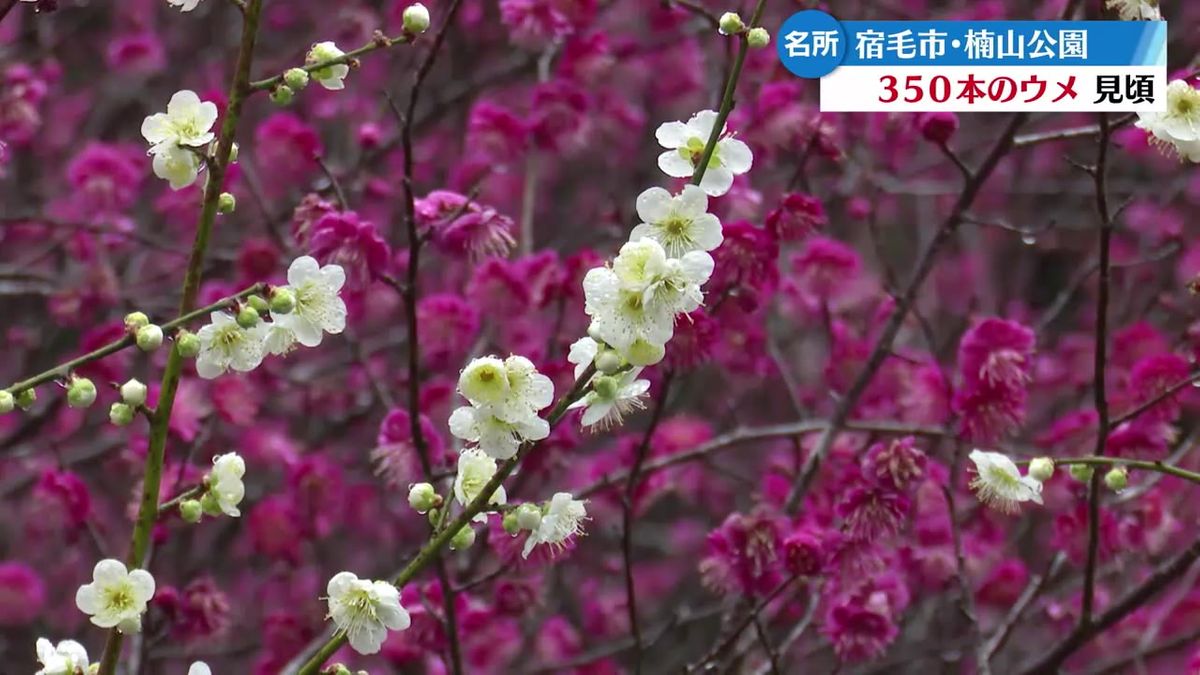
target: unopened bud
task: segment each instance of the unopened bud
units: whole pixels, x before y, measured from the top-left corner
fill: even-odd
[[[723,35],[731,35],[740,33],[745,30],[745,24],[739,15],[735,12],[727,12],[722,14],[719,20],[719,32]]]
[[[124,319],[124,324],[127,330],[131,332],[136,332],[137,329],[149,324],[149,319],[147,315],[139,311],[135,311],[126,315]]]
[[[113,403],[109,410],[110,422],[116,426],[121,427],[129,425],[133,420],[135,412],[134,408],[126,403]]]
[[[284,287],[274,289],[270,301],[270,312],[277,314],[289,314],[295,309],[296,301],[294,293],[291,289]]]
[[[247,306],[243,306],[238,312],[236,319],[238,325],[245,329],[250,329],[255,327],[260,322],[261,318],[258,311],[251,307]]]
[[[285,85],[294,91],[299,91],[304,89],[308,85],[310,77],[307,71],[301,68],[291,68],[285,72],[283,77]]]
[[[199,353],[201,349],[201,344],[198,336],[193,333],[186,331],[181,331],[176,338],[176,346],[181,356],[185,358],[195,358]]]
[[[1039,457],[1030,461],[1028,475],[1038,481],[1043,482],[1048,480],[1053,476],[1055,468],[1053,460],[1047,457]]]
[[[618,381],[615,377],[607,376],[597,377],[593,384],[593,390],[597,396],[606,401],[612,401],[616,399],[620,386]]]
[[[402,15],[403,27],[404,31],[413,34],[419,34],[425,32],[428,28],[430,24],[430,15],[428,10],[422,3],[415,3],[406,8]]]
[[[528,503],[523,503],[515,510],[518,527],[523,530],[536,530],[540,525],[542,518],[542,510],[536,505]]]
[[[205,493],[200,502],[203,512],[211,516],[218,516],[222,515],[222,510],[216,495],[210,491]]]
[[[1086,482],[1090,481],[1094,472],[1094,468],[1088,465],[1076,464],[1072,464],[1069,468],[1070,475],[1075,479],[1081,482]]]
[[[0,414],[9,413],[15,408],[15,398],[8,390],[0,390]]]
[[[517,515],[515,511],[509,511],[503,515],[502,522],[502,526],[505,532],[515,537],[521,530]]]
[[[747,42],[751,48],[762,48],[767,46],[770,41],[770,36],[767,30],[761,27],[757,27],[750,30],[747,35]]]
[[[594,362],[598,371],[604,374],[609,375],[615,374],[624,364],[622,359],[617,352],[606,349],[597,355]]]
[[[73,377],[68,386],[67,394],[68,406],[75,408],[86,408],[92,405],[96,399],[97,393],[94,383],[89,379],[85,378]]]
[[[294,92],[288,85],[279,85],[270,91],[270,100],[277,105],[282,106],[288,106],[293,100],[294,96]]]
[[[232,193],[226,192],[222,192],[218,198],[217,207],[218,213],[223,214],[233,213],[236,208],[236,198]]]
[[[16,395],[15,402],[17,406],[23,410],[29,410],[35,403],[37,399],[36,389],[31,388],[23,390]]]
[[[473,528],[468,525],[463,527],[452,536],[449,547],[453,550],[464,550],[472,546],[476,538],[476,534]]]
[[[152,324],[148,324],[138,329],[136,335],[136,341],[137,345],[142,351],[149,352],[153,351],[161,346],[163,339],[163,331],[159,326]]]
[[[408,497],[408,501],[411,507],[419,513],[424,514],[439,505],[441,500],[435,489],[430,483],[423,482],[411,485]]]
[[[179,510],[181,518],[188,523],[198,523],[201,519],[203,515],[203,508],[199,500],[192,499],[183,500],[179,505]]]
[[[136,407],[142,405],[146,402],[148,393],[148,386],[136,379],[131,379],[120,386],[119,391],[123,402],[131,406]]]
[[[1128,485],[1128,472],[1122,467],[1114,467],[1105,474],[1104,481],[1107,487],[1115,492],[1119,492],[1125,489]]]
[[[245,304],[262,314],[269,310],[269,303],[261,295],[253,294],[246,298]]]

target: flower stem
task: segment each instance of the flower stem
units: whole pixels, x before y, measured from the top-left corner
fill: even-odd
[[[211,162],[196,234],[184,279],[179,315],[187,315],[193,310],[201,281],[203,264],[217,211],[217,203],[229,163],[235,134],[243,103],[249,92],[249,74],[261,14],[262,0],[249,0],[246,7],[236,68],[228,98],[229,102],[220,132],[215,159]],[[175,344],[170,351],[161,382],[159,398],[151,423],[149,445],[144,474],[141,500],[126,561],[130,568],[141,567],[144,563],[152,531],[159,514],[159,497],[170,418],[183,367],[183,357]],[[110,633],[98,671],[99,675],[113,675],[120,655],[122,638],[114,628]]]
[[[1158,461],[1129,459],[1117,457],[1095,456],[1090,457],[1068,458],[1063,459],[1053,458],[1054,464],[1058,466],[1083,465],[1097,467],[1123,467],[1154,472],[1177,477],[1200,485],[1200,473],[1187,470]]]
[[[377,33],[369,43],[335,58],[310,64],[306,64],[298,67],[306,72],[311,73],[334,65],[349,64],[359,56],[398,44],[412,43],[415,36],[407,34],[403,34],[393,38]],[[248,83],[248,93],[272,89],[284,81],[283,73],[275,76]]]

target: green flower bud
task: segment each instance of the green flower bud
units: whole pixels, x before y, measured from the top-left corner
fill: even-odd
[[[124,324],[129,332],[134,332],[138,329],[149,324],[149,319],[147,315],[139,311],[135,311],[126,315],[124,319]]]
[[[1094,470],[1092,466],[1079,464],[1071,464],[1068,471],[1073,478],[1081,482],[1089,482],[1093,476]]]
[[[270,91],[270,100],[278,106],[285,106],[290,105],[294,98],[294,92],[289,86],[280,84]]]
[[[231,146],[229,157],[229,163],[237,163],[239,156],[240,149],[238,143],[233,142]]]
[[[110,408],[110,422],[116,426],[121,427],[129,425],[133,421],[135,410],[133,407],[127,404],[118,402],[113,404]]]
[[[23,410],[28,410],[33,406],[37,399],[36,389],[28,388],[18,393],[15,399],[16,405]]]
[[[163,331],[159,326],[152,324],[148,324],[138,329],[136,335],[136,341],[137,345],[142,351],[149,352],[153,351],[161,346],[163,339]]]
[[[204,494],[200,501],[201,506],[204,513],[214,517],[223,515],[217,498],[215,494],[210,491]]]
[[[277,314],[289,314],[295,309],[296,301],[294,293],[291,289],[284,287],[280,287],[274,289],[271,295],[270,304],[270,312]]]
[[[510,511],[505,513],[502,519],[502,525],[505,532],[515,537],[519,533],[521,529],[516,512],[514,511]]]
[[[468,525],[463,527],[452,536],[449,547],[453,550],[464,550],[472,546],[476,538],[476,534],[473,528]]]
[[[1104,481],[1107,487],[1115,492],[1119,492],[1125,489],[1128,485],[1128,474],[1125,468],[1121,467],[1114,467],[1107,472],[1104,477]]]
[[[523,503],[515,510],[518,526],[523,530],[536,530],[540,525],[542,517],[542,511],[537,505],[529,503]]]
[[[148,386],[136,379],[131,379],[120,386],[119,391],[123,402],[128,405],[135,407],[142,405],[146,402],[148,393]]]
[[[741,33],[745,30],[745,24],[739,15],[734,12],[725,12],[719,19],[719,32],[723,35],[729,35]]]
[[[614,374],[624,365],[624,361],[619,354],[612,350],[606,349],[598,353],[594,361],[597,370],[602,373],[608,375]]]
[[[295,91],[299,91],[304,89],[308,85],[310,77],[308,72],[301,68],[291,68],[285,72],[283,78],[286,86]]]
[[[1029,476],[1040,482],[1048,480],[1053,476],[1055,468],[1053,460],[1047,457],[1039,457],[1030,461],[1028,472]]]
[[[180,331],[176,339],[176,346],[181,356],[185,358],[195,358],[199,353],[201,349],[201,344],[199,338],[193,333],[186,331]]]
[[[767,30],[761,27],[757,27],[750,30],[747,35],[747,42],[751,48],[762,48],[767,46],[770,41],[770,36]]]
[[[440,509],[436,508],[431,508],[427,513],[430,524],[436,527],[438,525],[440,518]]]
[[[332,666],[327,672],[331,675],[353,675],[352,671],[347,667],[344,664],[338,663]]]
[[[596,378],[593,384],[593,389],[596,395],[602,399],[608,401],[614,400],[619,392],[619,381],[614,377],[603,376]]]
[[[430,15],[428,9],[420,3],[416,3],[407,7],[403,12],[402,16],[403,28],[405,32],[413,34],[419,34],[425,32],[428,28],[430,24]]]
[[[430,483],[423,482],[411,485],[408,497],[408,501],[411,507],[419,513],[423,514],[440,505],[442,500],[434,488]]]
[[[198,523],[201,519],[203,515],[203,507],[199,500],[192,499],[183,500],[179,505],[179,512],[183,520],[189,523]]]
[[[0,390],[0,414],[9,413],[15,408],[15,398],[8,390]]]
[[[92,381],[86,378],[72,377],[67,390],[67,398],[69,406],[75,408],[86,408],[92,405],[96,399],[97,393],[96,387]]]
[[[258,311],[251,307],[247,306],[243,306],[238,312],[236,319],[239,326],[246,329],[254,328],[260,322],[261,318]]]
[[[270,307],[268,301],[260,295],[254,294],[248,297],[245,302],[250,307],[251,307],[260,313],[260,315],[268,311]]]
[[[217,209],[218,213],[223,214],[233,213],[236,208],[236,197],[231,193],[227,192],[223,192],[218,196]]]

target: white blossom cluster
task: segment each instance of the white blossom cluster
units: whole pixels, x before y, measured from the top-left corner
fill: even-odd
[[[1168,85],[1166,92],[1166,112],[1139,113],[1136,126],[1148,132],[1155,144],[1187,161],[1200,162],[1200,91],[1184,80],[1175,80]]]
[[[214,102],[201,101],[196,93],[190,90],[183,90],[175,93],[169,101],[166,112],[158,113],[145,117],[140,131],[150,146],[149,153],[153,158],[152,164],[155,175],[167,181],[173,189],[179,190],[194,183],[200,171],[204,166],[205,148],[214,141],[212,129],[219,113]]]
[[[513,355],[503,360],[493,356],[474,359],[463,369],[458,382],[458,392],[471,403],[456,409],[449,418],[449,430],[456,437],[473,444],[483,453],[495,459],[505,460],[514,456],[523,442],[545,439],[549,434],[550,428],[547,422],[537,414],[553,402],[553,384],[549,378],[539,373],[528,358]]]
[[[276,295],[289,299],[284,303],[273,302],[269,322],[258,321],[252,316],[249,323],[225,311],[214,312],[210,318],[211,322],[198,331],[199,351],[196,360],[197,374],[206,379],[212,379],[230,370],[247,372],[259,367],[266,355],[286,355],[298,344],[308,347],[319,346],[325,333],[338,334],[345,329],[347,309],[339,294],[345,282],[345,273],[341,266],[334,264],[321,266],[312,257],[304,256],[292,261],[287,274],[288,286],[275,290]]]

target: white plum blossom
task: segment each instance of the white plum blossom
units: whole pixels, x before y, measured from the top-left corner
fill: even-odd
[[[553,382],[546,376],[538,373],[533,363],[525,357],[513,355],[503,360],[493,356],[474,359],[463,369],[458,382],[459,392],[476,407],[484,407],[501,419],[515,421],[527,418],[530,414],[549,406],[553,400]]]
[[[179,8],[181,12],[188,12],[194,10],[202,0],[167,0],[168,4]]]
[[[187,675],[212,675],[212,672],[210,668],[206,663],[197,661],[191,664],[188,671]]]
[[[1175,80],[1168,85],[1166,92],[1166,112],[1138,113],[1138,120],[1136,126],[1150,133],[1157,144],[1178,154],[1181,158],[1194,162],[1200,162],[1200,91],[1184,80]]]
[[[1022,476],[1019,469],[1013,461],[1004,454],[976,449],[970,453],[969,457],[975,465],[976,475],[969,485],[976,493],[981,502],[1003,512],[1014,513],[1018,510],[1021,502],[1032,501],[1041,505],[1042,483],[1030,476]]]
[[[522,554],[526,559],[536,545],[547,544],[556,550],[561,550],[569,538],[582,533],[582,522],[588,516],[583,501],[573,499],[572,494],[561,492],[554,495],[545,509],[536,530],[530,533],[524,545]]]
[[[102,628],[116,628],[123,633],[139,632],[141,628],[141,618],[155,592],[155,581],[148,571],[137,569],[130,571],[120,560],[106,559],[97,563],[93,572],[93,582],[80,587],[76,594],[76,604],[79,609],[90,616],[93,624]]]
[[[297,340],[295,332],[288,326],[276,319],[266,325],[262,348],[267,355],[284,356],[294,350]]]
[[[209,494],[213,495],[216,504],[224,514],[233,517],[241,516],[238,507],[245,494],[245,487],[242,479],[245,473],[245,461],[236,453],[226,453],[213,458],[213,469],[210,474],[209,481]]]
[[[464,507],[470,504],[480,493],[489,480],[494,476],[497,470],[497,460],[476,448],[467,448],[461,451],[458,461],[456,478],[453,487],[456,500]],[[506,504],[506,493],[503,486],[498,486],[490,499],[489,504],[500,505]],[[477,522],[486,522],[488,517],[487,513],[479,513],[473,519]]]
[[[630,234],[630,241],[637,241],[643,238],[650,238],[660,243],[670,257],[679,257],[691,251],[710,251],[718,247],[723,240],[721,224],[717,217],[707,212],[708,198],[702,189],[690,184],[685,186],[679,195],[672,196],[667,190],[657,187],[648,188],[637,197],[636,210],[643,222],[635,227]]]
[[[331,264],[322,266],[311,256],[303,256],[292,261],[287,274],[289,289],[295,294],[295,308],[290,313],[279,315],[272,314],[273,322],[293,332],[296,342],[308,347],[315,347],[321,343],[324,333],[339,334],[345,329],[347,312],[346,306],[339,294],[345,282],[345,273],[341,265]],[[272,342],[272,350],[287,342],[285,337],[276,337],[277,342]]]
[[[470,443],[475,443],[479,450],[496,459],[505,460],[514,456],[523,442],[541,440],[549,436],[550,429],[547,421],[542,419],[532,412],[525,418],[512,421],[507,421],[496,416],[486,407],[463,406],[455,410],[449,418],[449,428],[452,435]]]
[[[575,366],[574,375],[576,379],[580,378],[594,361],[599,352],[600,346],[595,340],[589,337],[584,337],[571,344],[567,360]]]
[[[1116,11],[1122,20],[1161,20],[1161,14],[1158,0],[1106,0],[1105,6]]]
[[[611,376],[598,376],[593,379],[591,389],[581,398],[570,406],[570,408],[586,408],[581,420],[582,426],[588,427],[596,425],[601,431],[623,423],[624,415],[645,407],[641,399],[649,391],[650,381],[637,378],[642,368],[633,368],[627,371]]]
[[[359,653],[366,655],[379,652],[389,630],[406,630],[411,622],[409,614],[401,605],[398,588],[387,582],[359,579],[354,573],[340,572],[330,579],[327,585],[329,615],[339,630],[344,631],[352,648]]]
[[[700,162],[718,116],[714,111],[706,110],[694,114],[687,123],[677,121],[664,123],[656,131],[656,138],[661,146],[668,149],[658,157],[658,165],[667,175],[678,178],[692,177]],[[722,129],[699,186],[709,196],[722,196],[732,187],[734,176],[746,173],[752,166],[752,153],[745,143],[729,135]]]
[[[145,118],[141,127],[141,132],[146,141],[152,145],[150,153],[156,153],[163,149],[181,146],[201,148],[215,139],[211,129],[217,118],[218,112],[215,103],[201,100],[196,93],[190,90],[182,90],[175,93],[170,100],[165,113],[156,113]]]
[[[189,149],[177,146],[169,146],[157,149],[153,152],[152,167],[154,174],[159,178],[167,180],[172,190],[179,190],[192,184],[196,181],[202,164],[201,159],[196,153]]]
[[[328,90],[341,90],[345,86],[343,81],[350,71],[348,64],[340,63],[319,68],[311,72],[311,77]],[[345,56],[344,52],[336,46],[334,42],[324,41],[313,45],[306,57],[306,64],[310,66],[330,61]]]
[[[259,366],[264,356],[264,344],[266,325],[261,323],[250,329],[243,328],[238,324],[233,316],[226,312],[214,312],[211,316],[211,323],[201,328],[196,334],[201,346],[196,361],[196,369],[201,378],[213,379],[231,369],[241,372],[248,372]]]
[[[489,356],[474,359],[461,371],[458,383],[458,392],[475,405],[487,405],[496,406],[503,405],[510,396],[510,384],[504,361],[494,356]]]
[[[86,672],[89,665],[88,655],[83,645],[73,640],[64,640],[55,645],[45,638],[39,638],[36,642],[37,658],[42,667],[34,675],[80,675]]]

